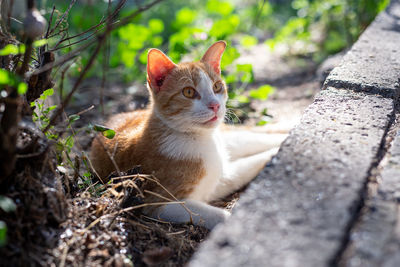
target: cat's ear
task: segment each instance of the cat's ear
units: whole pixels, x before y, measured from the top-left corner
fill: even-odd
[[[221,58],[224,51],[226,47],[226,42],[224,41],[218,41],[211,46],[202,57],[201,61],[210,65],[217,74],[221,74],[220,64]]]
[[[148,83],[155,93],[158,93],[161,89],[161,87],[166,77],[172,69],[174,69],[176,66],[164,53],[157,49],[150,49],[148,53],[147,74]]]

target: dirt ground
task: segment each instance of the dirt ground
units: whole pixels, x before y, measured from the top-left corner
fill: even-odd
[[[174,225],[157,221],[141,214],[139,208],[142,202],[138,188],[143,183],[148,182],[146,176],[140,176],[135,168],[126,174],[126,178],[116,178],[106,185],[95,183],[88,187],[80,188],[77,182],[80,171],[57,168],[55,162],[47,159],[42,160],[41,167],[47,170],[44,177],[39,177],[36,167],[28,172],[32,173],[28,183],[25,178],[26,170],[20,170],[11,186],[19,185],[6,194],[13,199],[21,199],[15,215],[0,214],[9,227],[9,243],[0,250],[1,266],[183,266],[190,258],[200,243],[207,237],[208,230],[190,225]],[[254,126],[260,118],[260,113],[265,107],[272,118],[271,122],[258,128],[260,131],[286,133],[298,123],[305,108],[310,104],[321,85],[321,70],[309,62],[301,67],[279,56],[271,56],[260,58],[264,48],[258,47],[239,60],[255,65],[255,85],[270,84],[278,89],[266,102],[256,101],[252,104],[253,111],[243,123],[248,126]],[[88,122],[103,124],[108,115],[145,107],[148,101],[148,95],[144,86],[135,84],[129,86],[115,84],[107,86],[103,93],[104,113],[95,108],[82,114],[80,120],[73,126],[78,133],[75,139],[76,149],[70,158],[82,157],[82,151],[88,151],[94,134],[79,129],[87,126]],[[82,111],[93,105],[100,106],[98,82],[87,80],[67,111],[68,115]],[[214,204],[232,210],[240,194],[236,193],[226,199]],[[48,182],[41,184],[46,177],[53,177]]]

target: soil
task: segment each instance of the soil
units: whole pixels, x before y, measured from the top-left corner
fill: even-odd
[[[104,185],[94,181],[90,186],[78,182],[78,177],[82,176],[85,168],[75,163],[75,169],[57,168],[51,145],[38,143],[33,151],[25,152],[26,158],[19,159],[19,165],[25,169],[18,169],[13,180],[7,186],[8,190],[1,190],[0,195],[5,195],[13,199],[17,205],[16,213],[6,213],[0,210],[0,215],[8,227],[8,244],[0,250],[1,266],[183,266],[190,258],[198,246],[207,236],[209,230],[191,225],[174,225],[157,221],[142,215],[137,207],[141,206],[140,185],[146,181],[146,176],[137,174],[137,168],[127,173],[128,179],[114,178],[111,183]],[[253,110],[244,124],[248,126],[254,126],[260,118],[261,111],[266,108],[273,119],[266,126],[258,127],[259,131],[286,133],[299,122],[302,112],[311,102],[321,85],[321,78],[317,74],[317,67],[310,62],[299,67],[291,61],[279,56],[261,61],[259,54],[263,51],[264,47],[256,47],[254,51],[239,60],[259,66],[255,69],[255,87],[267,83],[277,87],[275,92],[266,102],[256,101],[251,104]],[[85,131],[88,123],[102,123],[110,114],[142,108],[148,103],[148,93],[142,84],[134,84],[129,86],[115,84],[106,86],[102,106],[99,99],[99,85],[97,81],[87,80],[66,112],[69,115],[81,112],[81,119],[74,124],[76,149],[69,154],[71,161],[85,157],[84,151],[89,151],[91,141],[95,135]],[[20,133],[20,147],[26,147],[35,140],[45,140],[40,134],[33,131],[25,130]],[[212,204],[232,210],[240,194],[236,193],[226,199]],[[270,67],[267,62],[274,62],[274,67]],[[89,109],[93,105],[100,108]]]

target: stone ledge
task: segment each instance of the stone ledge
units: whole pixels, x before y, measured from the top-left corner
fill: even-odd
[[[313,104],[306,110],[301,122],[290,134],[282,145],[278,154],[249,187],[243,195],[229,220],[215,229],[208,240],[203,243],[189,265],[196,266],[327,266],[340,263],[348,247],[349,235],[359,217],[371,172],[381,158],[383,142],[394,120],[399,93],[400,55],[400,0],[394,0],[389,8],[379,16],[365,32],[344,59],[341,65],[333,70],[324,85],[324,90],[316,98]],[[399,266],[400,257],[394,256],[388,259],[388,266]],[[393,204],[380,206],[384,215],[393,212]],[[393,225],[392,215],[382,222]],[[350,255],[351,262],[358,259]],[[390,245],[389,253],[393,248],[393,241]],[[385,239],[386,234],[378,237]]]
[[[352,219],[352,213],[357,207],[359,200],[359,194],[365,184],[368,171],[374,160],[393,114],[393,100],[379,96],[332,88],[328,88],[316,97],[315,101],[306,111],[299,126],[293,130],[288,138],[283,144],[278,154],[251,185],[239,201],[238,205],[229,221],[215,229],[209,240],[204,243],[193,259],[190,266],[327,266],[341,245],[347,226]]]
[[[396,267],[400,266],[400,228],[400,209],[399,205],[400,195],[400,132],[397,132],[390,150],[386,155],[378,171],[381,170],[377,177],[377,181],[370,186],[370,196],[367,200],[357,224],[351,232],[351,238],[343,257],[349,267],[372,267],[377,266]]]
[[[343,59],[341,65],[332,70],[332,71],[325,81],[324,87],[332,86],[338,88],[345,88],[358,91],[366,91],[376,94],[380,94],[386,97],[395,97],[399,95],[400,69],[400,2],[395,0],[387,10],[381,13],[365,32],[362,35],[356,43]]]

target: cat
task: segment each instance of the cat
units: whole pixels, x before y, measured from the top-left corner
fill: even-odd
[[[276,151],[277,144],[282,141],[282,137],[244,131],[226,130],[223,124],[226,111],[227,86],[221,78],[220,61],[227,44],[223,41],[219,41],[211,45],[199,62],[192,62],[175,64],[160,50],[150,49],[148,53],[147,76],[147,86],[150,93],[150,103],[147,109],[118,114],[112,117],[107,125],[116,131],[115,137],[110,140],[99,136],[93,140],[91,151],[91,162],[98,175],[103,179],[116,169],[127,170],[139,164],[143,173],[153,174],[167,190],[185,204],[175,203],[145,209],[146,214],[157,219],[174,223],[191,223],[211,229],[231,215],[228,211],[209,205],[208,202],[222,198],[241,188],[253,179]],[[146,197],[147,201],[162,201],[171,197],[161,186],[153,185],[145,189],[156,193]],[[113,155],[114,164],[109,155]]]

